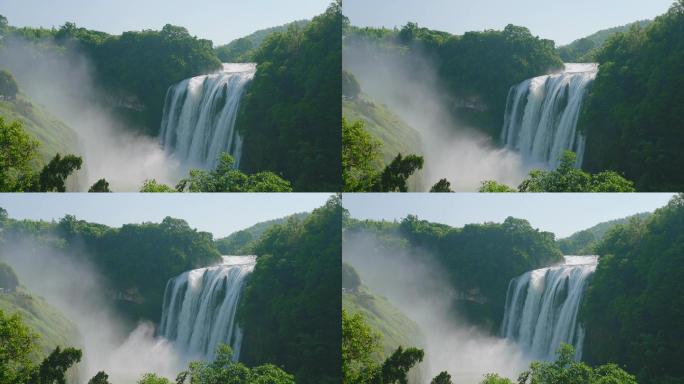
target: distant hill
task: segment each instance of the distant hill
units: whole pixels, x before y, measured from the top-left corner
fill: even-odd
[[[649,212],[640,213],[627,217],[600,223],[592,227],[575,233],[569,237],[557,240],[558,245],[564,255],[586,255],[595,254],[594,247],[598,242],[602,240],[606,233],[615,226],[628,223],[633,218],[644,220],[653,214]]]
[[[593,61],[593,52],[604,45],[609,38],[617,33],[624,32],[636,24],[643,29],[650,24],[653,20],[642,20],[620,26],[607,29],[601,30],[591,35],[578,39],[567,45],[558,47],[557,50],[561,58],[565,62],[589,62]]]
[[[216,248],[224,255],[240,255],[250,253],[250,246],[261,237],[264,232],[275,225],[281,224],[292,218],[299,221],[303,220],[309,215],[308,211],[304,213],[298,213],[281,218],[258,223],[250,227],[233,233],[226,237],[215,240]]]
[[[256,31],[251,34],[234,40],[227,44],[215,47],[215,51],[217,55],[222,62],[243,62],[250,61],[250,55],[253,50],[257,49],[266,38],[273,33],[286,31],[291,26],[303,29],[311,20],[300,20],[278,26]]]

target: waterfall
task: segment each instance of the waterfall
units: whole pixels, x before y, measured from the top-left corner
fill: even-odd
[[[240,101],[248,83],[252,80],[256,71],[256,63],[224,63],[221,72],[186,79],[170,87],[167,92],[163,112],[160,137],[161,142],[166,151],[176,157],[183,163],[208,169],[215,169],[220,152],[228,152],[235,160],[238,167],[241,154],[242,139],[235,126]]]
[[[559,158],[567,149],[577,153],[576,167],[581,167],[585,148],[585,137],[577,129],[577,123],[583,100],[589,86],[595,78],[598,71],[598,64],[565,64],[564,72],[529,79],[511,88],[508,95],[501,138],[505,147],[520,152],[525,160],[529,163],[542,165],[547,168],[554,169],[559,165]]]
[[[563,264],[531,271],[511,280],[507,293],[505,312],[501,330],[501,336],[515,341],[534,359],[554,360],[556,351],[562,342],[573,345],[576,352],[575,359],[580,360],[583,346],[584,330],[576,319],[588,277],[595,271],[598,260],[597,256],[566,256]]]
[[[217,347],[222,343],[229,344],[233,351],[233,359],[237,361],[241,349],[242,333],[235,320],[235,316],[242,289],[247,277],[253,270],[256,263],[256,256],[224,256],[221,264],[215,266],[188,271],[170,280],[167,284],[164,296],[161,324],[158,331],[159,335],[171,341],[186,357],[209,359],[213,357]]]

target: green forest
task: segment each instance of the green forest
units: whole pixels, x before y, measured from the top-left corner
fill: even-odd
[[[245,230],[253,236],[249,244],[249,251],[257,256],[257,267],[246,283],[237,316],[245,332],[241,363],[232,363],[230,350],[222,347],[215,361],[190,365],[188,372],[180,373],[178,383],[223,383],[229,379],[236,383],[335,383],[340,381],[339,349],[341,226],[342,211],[340,197],[333,197],[324,206],[309,213],[257,224]],[[211,234],[194,229],[184,220],[167,217],[159,223],[127,224],[117,228],[89,222],[68,215],[58,221],[14,220],[4,210],[0,210],[0,257],[10,252],[37,259],[59,257],[93,265],[104,280],[107,300],[102,306],[114,308],[116,314],[127,320],[130,330],[140,321],[159,322],[164,292],[168,280],[188,270],[215,264],[219,260],[226,241],[214,240]],[[81,360],[80,338],[74,325],[42,299],[26,290],[10,266],[0,261],[0,337],[17,343],[17,355],[0,354],[0,373],[12,367],[11,375],[3,383],[24,383],[27,377],[45,381],[40,364],[50,364],[50,353],[57,353],[52,359],[59,364],[70,361],[60,373]],[[166,383],[163,379],[151,374],[140,380],[143,384]],[[48,368],[52,375],[60,369]]]

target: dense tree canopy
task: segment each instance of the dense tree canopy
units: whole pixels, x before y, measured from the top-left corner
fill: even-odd
[[[681,170],[684,163],[682,124],[684,111],[684,2],[679,0],[668,11],[645,28],[635,26],[625,33],[616,34],[596,54],[600,69],[586,102],[579,126],[587,135],[587,147],[583,168],[593,172],[604,169],[616,170],[635,183],[637,189],[641,191],[678,191],[684,189],[684,174]]]
[[[12,268],[7,264],[1,261],[0,262],[0,288],[9,291],[15,291],[19,283],[18,277]]]
[[[297,383],[339,383],[341,374],[340,363],[340,321],[341,230],[342,210],[340,196],[333,198],[302,221],[293,219],[283,224],[274,226],[265,233],[254,249],[258,262],[244,289],[238,314],[241,323],[245,325],[245,331],[241,357],[247,364],[273,363],[294,374]]]
[[[615,362],[635,373],[641,384],[667,384],[681,382],[684,378],[684,368],[681,363],[684,358],[684,349],[681,342],[684,328],[680,315],[684,309],[684,237],[684,195],[679,195],[645,221],[635,218],[625,225],[619,225],[609,232],[596,248],[601,260],[593,277],[589,284],[581,314],[586,326],[586,333],[584,356],[592,363]]]
[[[361,233],[374,233],[392,253],[410,253],[412,258],[425,257],[426,252],[443,268],[454,288],[470,297],[455,303],[466,317],[486,328],[495,329],[503,317],[507,287],[511,279],[529,270],[548,265],[562,260],[562,254],[555,243],[553,233],[542,232],[531,227],[527,221],[510,217],[502,223],[470,224],[460,228],[455,228],[442,224],[429,222],[410,215],[405,218],[398,224],[371,221],[361,222],[352,220],[345,224],[348,228],[345,236],[354,236]],[[373,253],[380,250],[369,249],[367,257],[373,257]],[[388,241],[387,238],[397,238],[402,241]]]
[[[340,176],[340,136],[339,131],[341,111],[340,97],[341,89],[341,31],[342,25],[341,2],[336,0],[325,13],[316,17],[303,28],[291,27],[286,32],[274,33],[265,40],[254,54],[254,60],[258,63],[257,72],[244,97],[237,123],[244,136],[242,167],[249,172],[270,170],[290,181],[296,191],[339,191],[341,183]]]
[[[345,47],[371,44],[374,52],[373,57],[396,59],[408,55],[416,55],[423,59],[427,58],[434,61],[441,81],[447,92],[456,99],[465,99],[482,106],[486,111],[474,109],[467,111],[455,108],[457,121],[473,117],[475,125],[496,137],[502,125],[507,94],[511,86],[528,78],[544,74],[562,67],[562,62],[555,49],[553,41],[533,36],[527,28],[508,24],[502,31],[490,30],[479,32],[468,32],[459,36],[418,26],[416,23],[408,23],[400,29],[391,30],[385,29],[348,27],[345,32]]]

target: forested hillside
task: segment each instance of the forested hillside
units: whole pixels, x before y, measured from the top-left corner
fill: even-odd
[[[339,191],[341,183],[341,138],[339,132],[341,109],[339,100],[341,92],[341,32],[342,24],[341,3],[338,1],[330,5],[325,13],[316,17],[302,29],[291,28],[284,32],[271,34],[253,55],[258,70],[244,97],[237,124],[244,137],[242,166],[247,171],[270,170],[291,181],[295,191]]]
[[[678,0],[665,15],[657,17],[647,28],[632,28],[627,32],[615,34],[596,54],[596,59],[600,64],[600,70],[586,101],[579,127],[587,134],[587,145],[583,167],[591,172],[611,168],[634,182],[638,191],[676,191],[684,189],[684,175],[681,171],[684,160],[684,136],[681,129],[684,110],[684,22],[684,1]]]
[[[248,62],[252,60],[252,55],[266,38],[270,35],[277,32],[284,32],[291,28],[301,29],[309,23],[309,20],[298,20],[284,25],[268,28],[256,31],[246,36],[234,40],[227,44],[216,47],[215,51],[219,59],[223,62]]]
[[[585,350],[586,359],[592,363],[615,362],[634,373],[641,384],[663,384],[678,383],[684,381],[684,368],[681,363],[684,358],[684,349],[681,342],[684,332],[681,315],[684,310],[684,218],[684,195],[677,195],[667,205],[645,220],[633,220],[626,224],[615,226],[596,247],[600,260],[595,274],[589,284],[581,315],[586,327]]]
[[[368,47],[373,51],[373,55],[368,55],[368,61],[357,65],[368,65],[395,57],[413,56],[433,61],[444,89],[453,99],[455,112],[461,119],[487,132],[493,137],[497,137],[503,121],[506,99],[510,86],[530,77],[541,75],[562,67],[562,61],[555,50],[553,41],[533,36],[527,28],[509,25],[502,30],[490,30],[482,32],[467,32],[462,35],[454,35],[421,27],[414,23],[408,23],[400,29],[387,29],[346,27],[344,34],[344,50]],[[344,69],[354,72],[352,63]]]
[[[609,230],[619,225],[628,223],[633,220],[638,220],[642,221],[650,217],[651,213],[646,212],[630,216],[625,218],[617,219],[601,223],[584,230],[577,232],[566,238],[557,240],[557,244],[564,255],[594,255],[596,251],[595,248],[604,237]]]
[[[322,207],[315,210],[304,220],[290,219],[285,223],[273,227],[264,234],[254,249],[258,259],[255,269],[244,289],[238,314],[239,320],[245,327],[242,357],[247,364],[273,363],[294,374],[297,382],[302,384],[325,383],[339,383],[341,374],[340,358],[341,302],[340,280],[341,272],[341,231],[342,213],[341,198],[337,196],[332,198]]]
[[[107,100],[101,100],[117,111],[120,116],[126,117],[133,126],[155,136],[160,126],[164,98],[167,88],[172,84],[189,77],[213,71],[220,67],[220,62],[213,49],[211,41],[191,36],[185,28],[168,24],[158,31],[152,30],[124,32],[120,35],[112,35],[79,27],[72,23],[66,23],[58,29],[51,29],[8,26],[3,34],[3,41],[0,45],[0,53],[4,49],[26,51],[30,48],[62,55],[70,58],[75,65],[80,65],[79,56],[84,55],[92,63],[96,83],[107,96]],[[13,62],[11,58],[5,58],[10,66],[21,66],[23,62]],[[29,51],[27,55],[36,55]]]
[[[211,234],[193,229],[183,220],[167,217],[160,223],[126,224],[119,229],[79,220],[73,216],[66,216],[58,222],[19,221],[7,218],[1,223],[4,246],[0,249],[0,253],[19,250],[36,259],[53,257],[60,255],[76,261],[83,260],[93,265],[105,280],[105,286],[112,304],[133,324],[139,320],[158,321],[166,282],[171,278],[189,269],[209,265],[219,260],[219,251],[215,248]]]
[[[248,228],[237,231],[223,238],[215,240],[216,247],[222,255],[239,255],[252,254],[254,251],[254,247],[264,233],[275,225],[282,224],[292,219],[299,221],[304,220],[310,213],[298,213],[285,217],[258,223]]]
[[[434,259],[445,272],[456,290],[462,293],[456,305],[460,312],[470,320],[486,329],[496,330],[503,316],[507,287],[511,279],[529,270],[552,264],[561,260],[563,255],[554,243],[554,234],[533,229],[527,221],[508,217],[503,223],[472,224],[459,228],[418,219],[414,216],[408,216],[399,223],[394,223],[352,220],[347,225],[345,239],[364,233],[374,234],[390,252],[410,253],[413,258],[429,257]],[[372,257],[374,250],[370,249],[368,257]]]
[[[596,61],[594,56],[611,37],[618,33],[626,32],[633,27],[646,28],[653,20],[641,20],[636,22],[616,27],[601,30],[590,35],[576,40],[569,44],[557,48],[559,55],[563,61],[567,63],[590,62]]]

